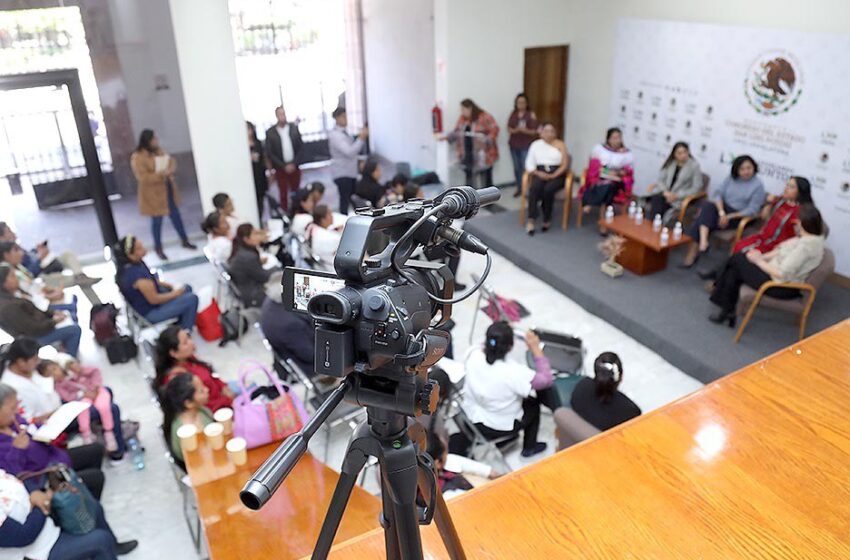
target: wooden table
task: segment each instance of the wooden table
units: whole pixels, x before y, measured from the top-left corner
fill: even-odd
[[[244,507],[239,499],[239,492],[255,471],[278,445],[274,444],[250,450],[247,464],[237,468],[230,463],[224,450],[212,451],[202,437],[198,450],[185,454],[186,464],[193,486],[211,560],[242,560],[268,558],[283,559],[300,558],[312,551],[339,475],[307,452],[271,500],[259,511],[255,512]],[[380,500],[356,485],[336,537],[341,541],[379,527]]]
[[[624,558],[643,559],[850,559],[850,319],[707,386],[689,396],[448,502],[469,559],[500,559]],[[333,559],[383,558],[383,536],[373,533],[338,547]],[[447,558],[433,527],[423,530],[427,558]]]
[[[639,225],[627,215],[617,215],[610,224],[603,219],[599,221],[599,225],[626,239],[622,252],[616,259],[618,263],[628,270],[639,275],[646,275],[666,269],[668,254],[670,249],[689,243],[692,239],[684,233],[679,240],[674,240],[671,232],[667,245],[662,246],[660,242],[660,232],[653,231],[652,220],[646,221]]]

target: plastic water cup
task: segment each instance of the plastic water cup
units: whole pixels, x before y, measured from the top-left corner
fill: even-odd
[[[218,423],[222,424],[224,428],[224,434],[230,436],[233,431],[233,419],[234,413],[231,408],[221,408],[214,413],[214,420]]]
[[[204,429],[204,433],[211,448],[215,450],[219,450],[223,448],[224,444],[224,426],[216,421],[207,425]]]
[[[246,464],[247,460],[247,443],[245,439],[240,437],[236,437],[229,440],[226,445],[227,454],[230,460],[234,465],[239,466]]]
[[[192,424],[187,424],[179,427],[176,433],[179,441],[184,452],[189,451],[189,452],[197,450],[198,445],[198,430],[196,426]]]

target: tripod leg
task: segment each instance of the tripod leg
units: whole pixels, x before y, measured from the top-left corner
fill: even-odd
[[[386,557],[387,560],[400,560],[399,537],[396,530],[396,524],[392,500],[388,491],[386,491],[387,485],[382,472],[381,481],[382,515],[381,524],[384,530]]]
[[[382,495],[388,497],[392,507],[392,519],[386,519],[392,523],[385,531],[392,531],[398,544],[399,556],[402,560],[422,560],[421,540],[416,507],[418,467],[415,447],[405,433],[401,445],[396,448],[389,445],[383,445],[382,470]],[[387,536],[386,541],[390,552],[391,537]]]
[[[465,560],[466,557],[461,544],[460,539],[449,512],[441,491],[438,490],[436,494],[436,501],[434,515],[434,520],[436,524],[442,540],[449,554],[450,560]],[[425,482],[424,473],[420,473],[419,478],[420,488],[424,495],[425,491]]]
[[[367,459],[367,455],[356,446],[357,441],[352,441],[347,451],[342,467],[340,476],[333,495],[313,553],[312,558],[318,560],[326,559],[330,550],[351,493],[356,482],[358,474],[363,467]]]

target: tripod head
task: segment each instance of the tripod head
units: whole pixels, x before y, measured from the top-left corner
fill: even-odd
[[[337,275],[287,267],[283,280],[283,303],[292,311],[309,314],[315,322],[315,373],[342,378],[342,382],[327,398],[302,430],[288,437],[247,482],[239,497],[248,508],[258,509],[266,503],[306,451],[310,438],[344,398],[367,408],[372,432],[383,438],[406,428],[406,418],[435,412],[440,387],[426,373],[446,353],[450,334],[439,329],[451,317],[451,305],[470,296],[483,284],[492,265],[487,246],[472,235],[451,227],[452,219],[473,217],[481,206],[499,200],[500,194],[496,186],[478,190],[468,187],[452,187],[433,200],[414,200],[377,209],[362,209],[346,223],[334,263]],[[462,249],[487,256],[485,272],[473,287],[459,297],[454,297],[454,276],[445,264],[410,259],[419,248],[430,249],[439,246],[449,251]]]

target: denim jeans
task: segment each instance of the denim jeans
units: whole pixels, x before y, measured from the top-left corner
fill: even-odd
[[[176,205],[173,192],[173,185],[169,182],[167,186],[169,216],[174,228],[183,242],[187,242],[188,238],[184,227],[179,209]],[[155,249],[162,249],[162,240],[161,236],[162,228],[163,216],[153,216],[151,223]]]
[[[522,188],[522,179],[525,169],[525,163],[529,149],[517,149],[511,148],[510,152],[513,164],[516,184],[516,187],[518,191]]]
[[[117,541],[111,529],[105,519],[103,510],[99,505],[95,529],[83,535],[75,535],[62,531],[59,537],[50,552],[48,560],[116,560],[115,548]]]
[[[187,285],[186,292],[174,299],[166,303],[157,306],[146,314],[145,318],[152,323],[159,323],[171,319],[179,319],[180,326],[184,329],[190,330],[194,327],[198,304],[198,298]]]
[[[49,333],[37,338],[38,342],[43,345],[47,345],[56,342],[62,342],[66,353],[70,354],[71,356],[76,357],[79,349],[81,334],[81,328],[77,325],[71,325],[55,329]]]

